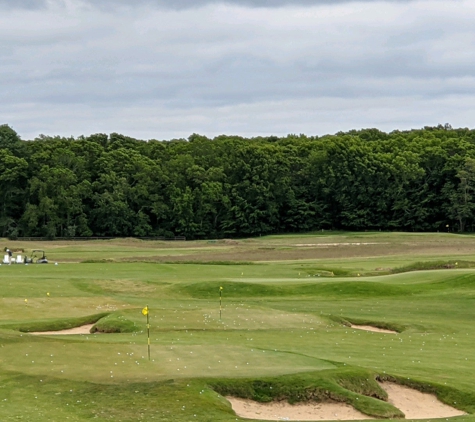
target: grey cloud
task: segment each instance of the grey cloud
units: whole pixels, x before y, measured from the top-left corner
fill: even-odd
[[[468,0],[460,11],[454,4],[432,0],[416,2],[365,2],[323,8],[297,7],[278,9],[215,7],[173,10],[150,7],[152,0],[137,0],[133,4],[142,3],[143,8],[107,13],[92,7],[77,6],[79,0],[49,1],[46,10],[8,12],[0,15],[0,115],[27,139],[40,133],[68,135],[118,131],[142,138],[173,138],[198,132],[210,135],[222,133],[253,134],[300,132],[321,134],[365,126],[379,127],[384,130],[400,129],[450,122],[455,126],[468,123],[475,112],[475,59],[473,22],[475,9]],[[154,1],[155,5],[171,3]]]
[[[128,0],[74,0],[78,3],[85,3],[102,10],[113,10],[120,7],[134,8],[138,6],[144,6],[173,9],[179,10],[182,9],[195,8],[210,4],[216,4],[220,3],[246,7],[258,7],[273,8],[285,6],[306,6],[333,5],[343,3],[365,2],[369,3],[381,1],[382,0],[136,0],[132,1]],[[64,4],[66,0],[0,0],[0,8],[15,9],[40,9],[52,5]],[[394,3],[405,3],[418,0],[385,0]]]
[[[349,3],[358,1],[361,2],[361,0],[135,0],[135,4],[139,3],[170,8],[192,8],[198,5],[217,3],[224,3],[248,7],[277,7],[285,5],[300,6],[312,6],[326,4]],[[126,0],[109,0],[109,4],[117,4],[126,5],[130,4],[130,1]],[[391,0],[395,2],[406,2],[412,0]],[[379,1],[381,0],[362,0],[365,2],[370,2]],[[92,3],[97,4],[94,0],[88,0]]]
[[[30,9],[34,10],[46,8],[47,6],[47,0],[0,0],[0,9]]]
[[[128,0],[102,0],[99,2],[95,0],[84,0],[88,3],[102,10],[112,10],[118,7],[122,7],[133,8],[139,6],[146,6],[179,10],[184,9],[194,9],[208,5],[215,4],[225,4],[237,6],[256,8],[275,8],[287,6],[315,6],[343,4],[360,2],[369,3],[379,2],[382,0],[135,0],[133,3]],[[385,0],[394,3],[405,3],[419,0]]]

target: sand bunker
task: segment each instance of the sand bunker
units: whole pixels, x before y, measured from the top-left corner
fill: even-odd
[[[227,397],[237,415],[244,418],[279,421],[283,420],[290,421],[348,420],[373,419],[344,403],[311,403],[292,405],[285,402],[274,402],[264,404],[249,400],[232,397]],[[465,413],[442,403],[433,395],[422,392],[390,382],[379,383],[388,394],[388,402],[402,411],[407,419],[446,418],[456,416],[465,415]]]
[[[359,412],[351,406],[341,403],[314,403],[290,405],[286,402],[260,403],[250,400],[242,399],[231,397],[227,397],[227,399],[238,416],[245,418],[266,420],[289,421],[306,421],[329,420],[355,420],[372,419],[364,414]]]
[[[69,329],[56,331],[31,332],[30,334],[37,335],[62,335],[83,334],[90,334],[90,330],[93,326],[95,324],[89,324],[87,325],[86,325]]]
[[[420,392],[420,391],[389,382],[379,383],[383,389],[388,393],[388,402],[402,411],[405,415],[406,419],[448,418],[449,417],[465,415],[465,413],[459,410],[449,406],[439,401],[435,395]]]
[[[377,327],[366,325],[353,325],[352,323],[351,328],[374,332],[385,333],[397,334],[397,332],[392,330],[382,329]]]

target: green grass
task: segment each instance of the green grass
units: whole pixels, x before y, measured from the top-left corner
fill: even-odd
[[[469,252],[474,237],[437,234],[369,233],[316,233],[301,235],[268,236],[231,243],[186,242],[174,243],[127,240],[68,243],[38,243],[18,242],[13,246],[26,249],[45,249],[50,260],[60,265],[0,266],[0,420],[71,421],[105,420],[216,421],[236,421],[236,417],[223,395],[228,394],[264,401],[285,399],[291,402],[335,400],[345,402],[376,418],[397,418],[401,414],[389,404],[374,378],[388,379],[439,395],[440,399],[469,413],[460,420],[475,421],[475,388],[473,384],[475,336],[475,272]],[[385,244],[386,249],[378,255],[379,246],[347,258],[338,247],[326,252],[333,256],[323,259],[317,247],[314,259],[298,260],[299,244],[361,242]],[[67,328],[93,322],[99,334],[35,337],[27,332]],[[283,250],[296,251],[296,259],[249,261],[253,253],[264,250],[271,257]],[[351,329],[349,323],[395,329],[398,334],[384,334]],[[150,307],[151,361],[147,356],[147,326],[141,311],[146,304]],[[228,253],[235,247],[237,260],[216,258],[216,253]],[[404,252],[405,244],[415,244],[420,253]],[[221,319],[218,288],[223,287]],[[354,253],[350,245],[343,252]]]

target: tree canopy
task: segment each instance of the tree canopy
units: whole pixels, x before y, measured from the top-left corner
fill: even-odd
[[[346,230],[473,231],[475,204],[475,130],[455,129],[449,125],[386,133],[375,129],[355,130],[320,137],[299,135],[246,138],[222,135],[211,139],[194,133],[187,139],[142,141],[116,133],[71,138],[43,136],[31,141],[23,141],[11,127],[5,124],[0,126],[0,232],[2,236],[82,237],[89,236],[183,236],[189,238],[209,238],[255,236],[263,234],[331,229]]]

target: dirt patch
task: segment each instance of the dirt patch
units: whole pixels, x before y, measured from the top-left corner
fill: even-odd
[[[403,386],[393,383],[385,382],[380,384],[383,389],[388,393],[388,402],[402,411],[405,415],[406,419],[415,419],[444,418],[465,415],[465,413],[441,402],[433,395],[425,393]]]
[[[261,403],[249,400],[232,397],[227,397],[227,399],[238,416],[245,418],[267,420],[292,421],[342,420],[355,420],[372,419],[372,418],[358,411],[351,406],[341,403],[312,403],[292,405],[285,402]]]
[[[90,331],[94,324],[89,324],[83,326],[71,328],[71,329],[62,330],[54,331],[32,332],[29,334],[38,335],[63,335],[84,334],[91,334]]]
[[[397,332],[392,330],[384,329],[372,326],[366,325],[353,325],[352,323],[351,328],[358,329],[362,330],[375,332],[382,333],[386,333],[397,334]]]

